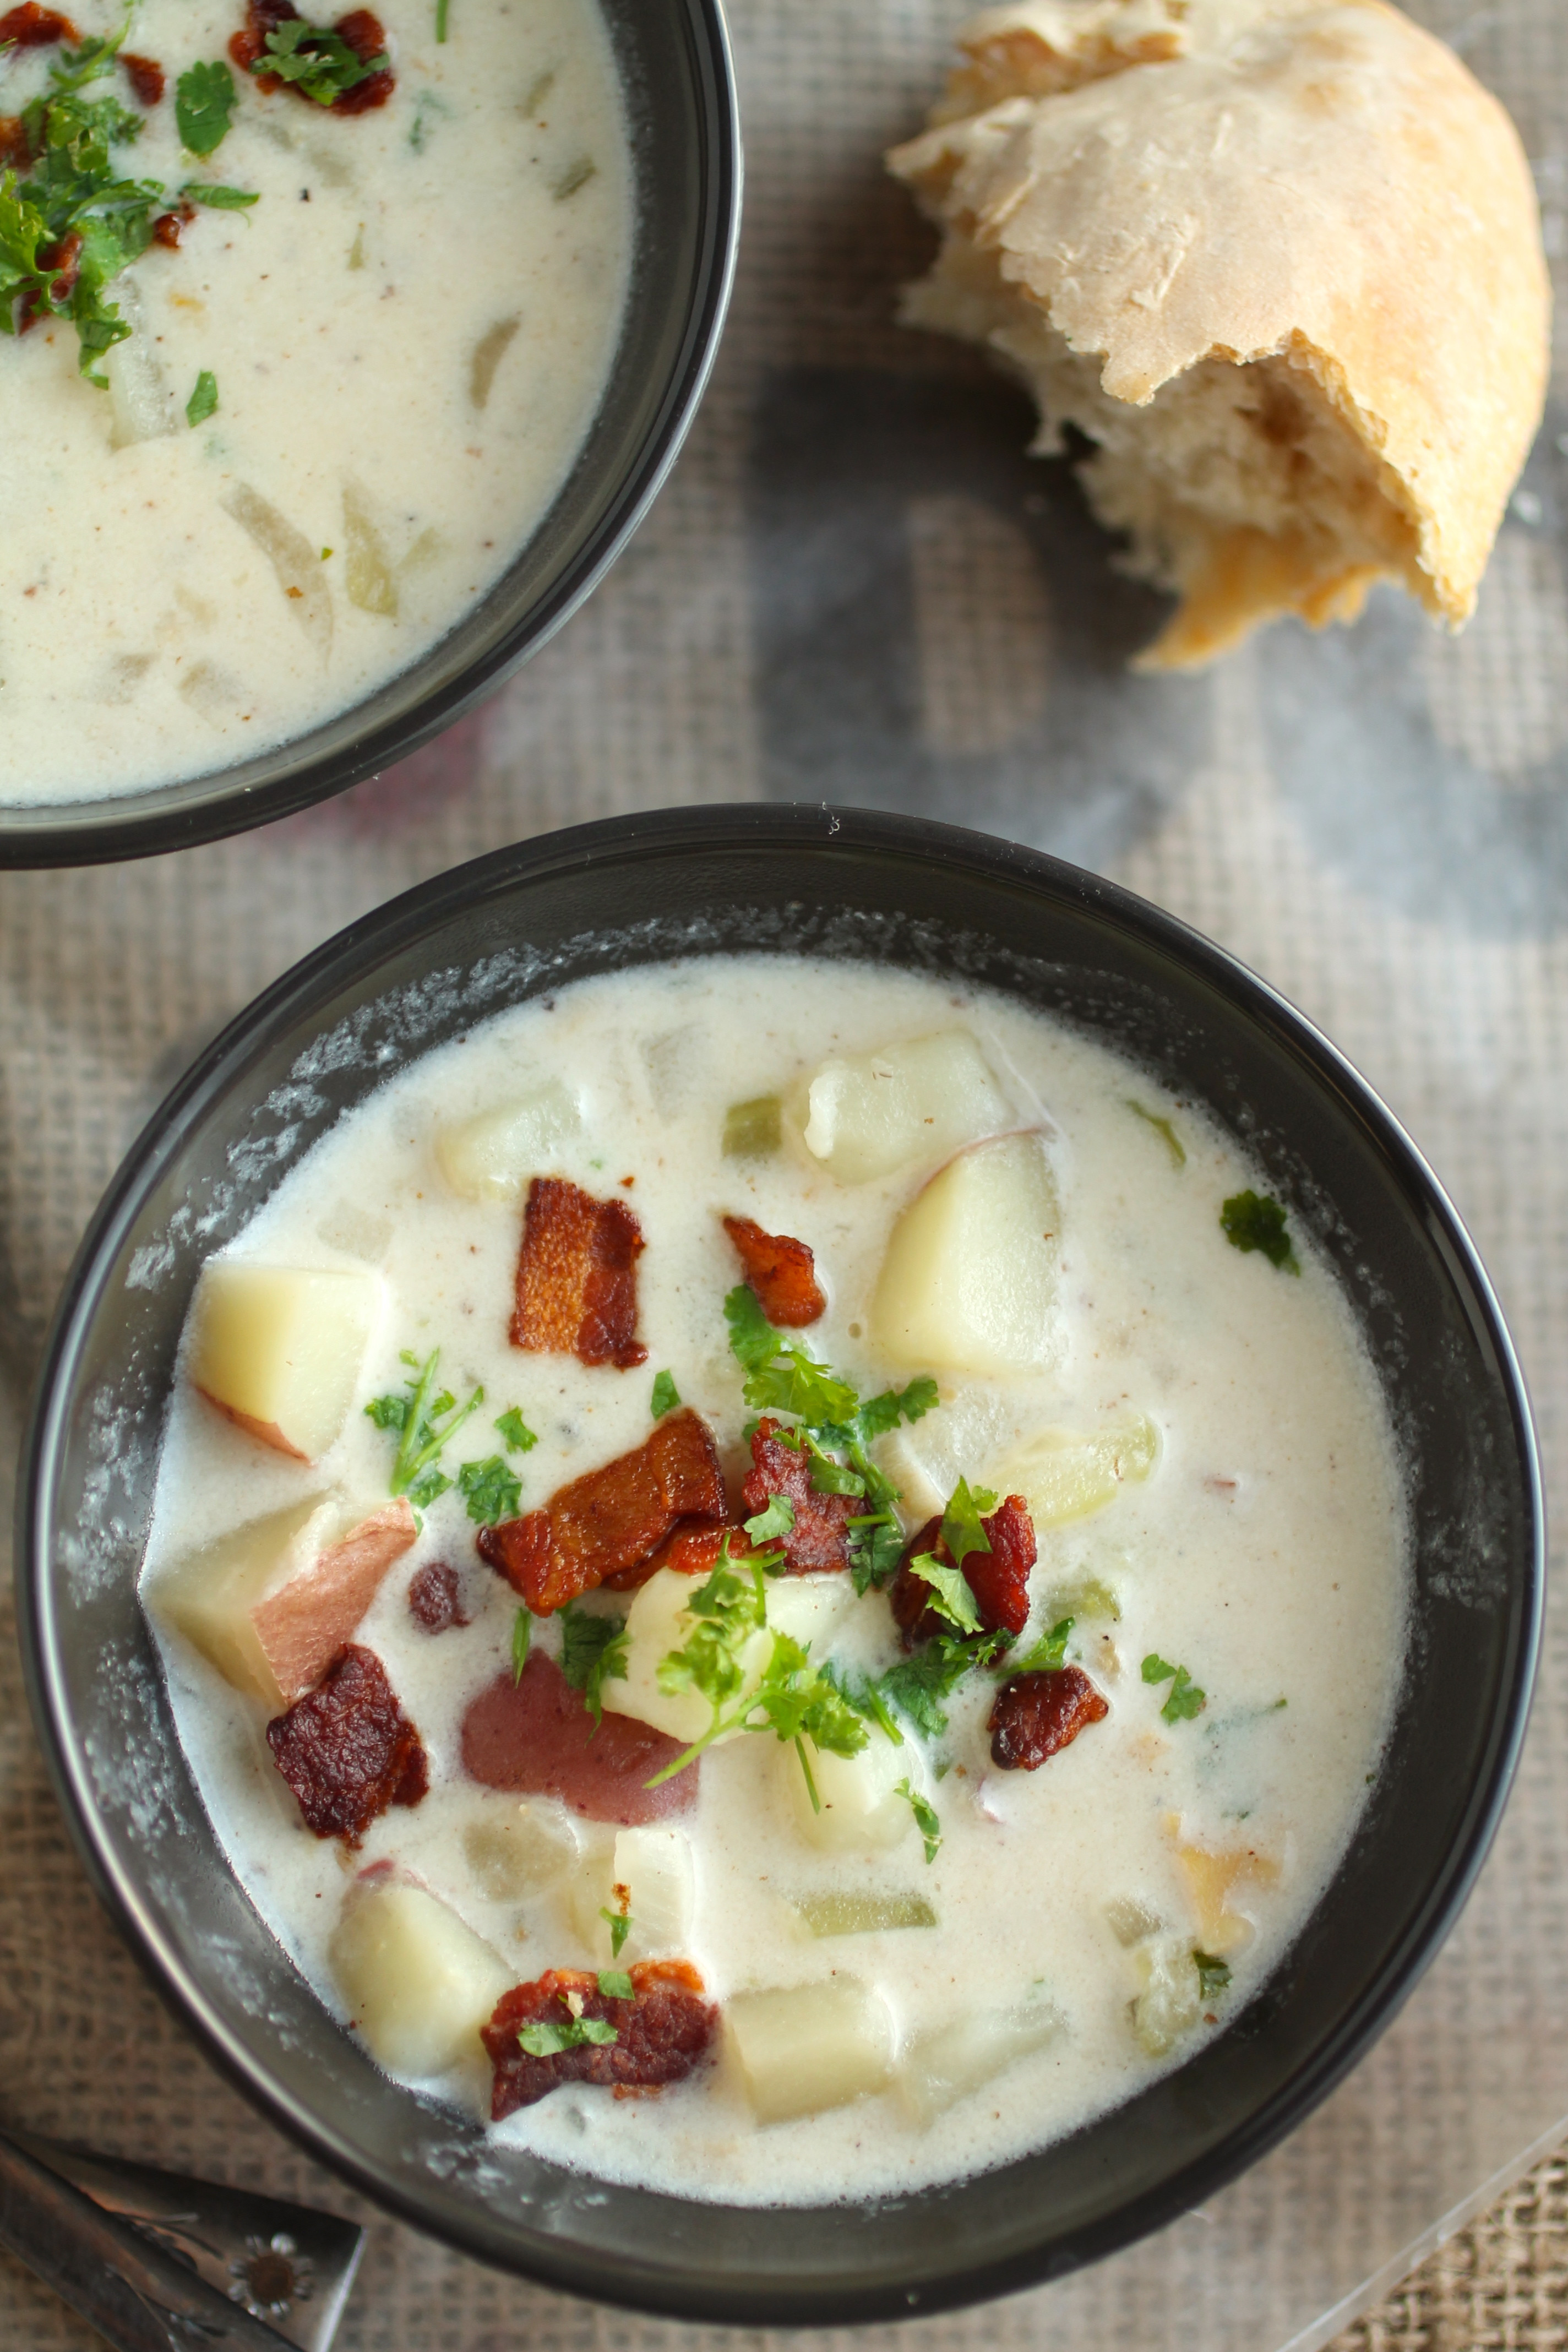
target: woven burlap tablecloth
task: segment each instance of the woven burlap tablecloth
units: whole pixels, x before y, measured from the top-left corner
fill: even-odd
[[[1152,625],[1152,600],[1118,579],[1059,468],[1024,459],[1025,410],[967,354],[891,324],[891,289],[924,259],[926,238],[877,161],[931,97],[957,10],[940,0],[740,0],[732,16],[748,139],[748,217],[735,310],[713,387],[680,465],[637,541],[589,605],[486,710],[397,770],[269,832],[126,868],[0,877],[0,1462],[8,1466],[47,1318],[80,1231],[125,1146],[197,1046],[301,952],[388,896],[475,853],[570,821],[683,802],[786,797],[903,807],[989,828],[1093,864],[1184,917],[1250,961],[1325,1027],[1403,1117],[1449,1186],[1496,1278],[1531,1384],[1552,1489],[1568,1469],[1568,420],[1555,401],[1467,635],[1441,640],[1386,595],[1354,635],[1279,631],[1198,682],[1132,680],[1120,665]],[[1519,1786],[1482,1884],[1436,1968],[1368,2061],[1296,2137],[1210,2207],[1113,2263],[1037,2295],[873,2336],[944,2352],[1051,2341],[1309,2352],[1568,2127],[1568,1664],[1556,1610]],[[363,2213],[371,2250],[340,2340],[352,2352],[590,2352],[697,2339],[502,2279],[365,2210],[241,2104],[161,2008],[94,1906],[45,1785],[8,1638],[0,1643],[0,2079],[5,2114],[41,2130]],[[1449,2345],[1567,2342],[1568,2234],[1559,2166],[1361,2332],[1363,2341]],[[1535,166],[1555,263],[1568,196],[1568,11],[1560,0],[1510,0],[1472,12],[1428,0],[1417,9],[1510,104]],[[0,2343],[57,2352],[93,2340],[16,2265],[0,2258]]]

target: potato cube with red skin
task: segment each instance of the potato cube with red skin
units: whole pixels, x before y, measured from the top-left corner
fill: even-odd
[[[417,1540],[418,1522],[406,1497],[400,1497],[367,1516],[340,1539],[323,1549],[308,1567],[252,1609],[249,1620],[286,1705],[315,1685],[360,1623],[390,1567]]]
[[[1080,1667],[1069,1665],[1061,1668],[1023,1672],[1009,1678],[999,1689],[986,1727],[992,1734],[991,1755],[998,1769],[1035,1770],[1069,1744],[1087,1727],[1109,1714],[1108,1703]]]
[[[647,1784],[679,1755],[683,1743],[649,1725],[607,1707],[596,1727],[581,1693],[571,1687],[554,1661],[535,1648],[519,1677],[506,1668],[478,1693],[466,1710],[461,1733],[462,1763],[468,1777],[487,1787],[555,1798],[586,1818],[628,1827],[682,1812],[696,1801],[700,1766],[696,1764],[651,1790]]]
[[[595,1973],[553,1970],[503,1995],[481,2037],[494,2069],[491,2116],[497,2122],[566,2083],[585,2082],[622,2092],[657,2088],[686,2078],[707,2055],[718,2030],[719,2011],[705,2000],[701,1976],[686,1961],[658,1960],[635,1963],[627,1972],[634,1990],[631,1999],[602,1993]],[[532,2024],[566,2029],[579,2020],[592,2020],[614,2029],[613,2041],[582,2042],[550,2055],[535,2056],[521,2047],[521,2032]]]
[[[372,1272],[289,1267],[222,1258],[209,1261],[201,1276],[193,1314],[187,1371],[194,1385],[218,1410],[250,1436],[300,1461],[316,1462],[335,1441],[348,1414],[368,1341],[379,1311],[382,1283]]]

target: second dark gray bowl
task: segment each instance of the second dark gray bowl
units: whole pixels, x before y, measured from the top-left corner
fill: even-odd
[[[1441,1189],[1389,1113],[1328,1043],[1264,984],[1184,927],[1109,884],[1024,849],[912,820],[809,809],[731,808],[613,820],[481,859],[370,915],[285,976],[202,1056],[135,1144],[82,1244],[47,1350],[23,1468],[17,1550],[23,1649],[36,1715],[68,1820],[98,1887],[155,1982],[240,2086],[321,2158],[416,2224],[480,2257],[576,2293],[706,2321],[780,2326],[884,2319],[1012,2291],[1102,2255],[1202,2201],[1298,2123],[1370,2046],[1456,1918],[1491,1839],[1521,1745],[1539,1635],[1544,1532],[1533,1441],[1517,1364],[1484,1272]],[[1408,1461],[1415,1577],[1412,1647],[1387,1760],[1352,1847],[1318,1909],[1264,1990],[1184,2066],[1067,2140],[973,2181],[865,2205],[741,2211],[601,2183],[489,2143],[481,2127],[393,2084],[321,2006],[234,1881],[191,1780],[135,1590],[179,1333],[198,1273],[331,1123],[414,1056],[507,1005],[590,973],[732,948],[822,952],[982,981],[1086,1027],[1205,1106],[1245,1146],[1335,1267],[1382,1376]]]

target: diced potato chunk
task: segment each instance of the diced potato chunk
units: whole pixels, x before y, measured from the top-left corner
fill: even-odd
[[[390,1568],[416,1540],[417,1524],[405,1498],[363,1515],[314,1499],[247,1525],[198,1550],[156,1579],[150,1596],[160,1613],[185,1635],[230,1683],[260,1697],[276,1713],[313,1686],[360,1622]]]
[[[653,1824],[621,1831],[596,1847],[574,1874],[568,1895],[572,1924],[593,1952],[596,1966],[622,1965],[638,1959],[681,1955],[689,1948],[695,1911],[696,1884],[692,1848],[687,1833],[677,1828]],[[631,1923],[617,1955],[606,1912],[621,1915]]]
[[[1013,1125],[1016,1116],[973,1036],[967,1030],[954,1029],[858,1055],[825,1062],[808,1083],[803,1141],[808,1152],[843,1183],[858,1184],[888,1175],[903,1165],[940,1159],[969,1142]]]
[[[562,1143],[579,1131],[581,1117],[577,1101],[561,1082],[552,1078],[525,1096],[461,1122],[436,1130],[435,1153],[446,1181],[460,1196],[478,1201],[508,1201],[519,1198]]]
[[[889,1243],[871,1309],[872,1337],[900,1363],[997,1375],[1037,1370],[1053,1363],[1061,1347],[1056,1310],[1059,1258],[1059,1213],[1055,1182],[1043,1146],[1036,1135],[1012,1135],[967,1150],[944,1167],[898,1220]]]
[[[825,1890],[796,1896],[794,1907],[813,1936],[819,1938],[934,1927],[939,1923],[936,1910],[927,1896],[918,1892],[899,1890]]]
[[[1007,2067],[1055,2040],[1062,2031],[1062,2019],[1047,2003],[1039,2000],[1004,2009],[968,2011],[915,2038],[900,2062],[897,2084],[900,2097],[914,2122],[926,2128],[959,2099],[982,2087]]]
[[[658,1665],[671,1653],[685,1646],[699,1622],[690,1616],[687,1604],[704,1580],[668,1569],[657,1571],[634,1595],[626,1620],[626,1671],[624,1677],[606,1678],[601,1689],[605,1709],[631,1716],[683,1742],[693,1742],[706,1734],[713,1718],[710,1704],[699,1692],[689,1689],[672,1694],[659,1688]],[[740,1654],[749,1682],[759,1679],[771,1652],[772,1634],[763,1629],[748,1641]]]
[[[479,1817],[467,1824],[462,1834],[463,1852],[477,1886],[485,1896],[494,1901],[518,1901],[560,1889],[582,1863],[582,1847],[573,1822],[562,1807],[546,1802],[527,1802],[511,1807],[487,1806]]]
[[[423,2079],[483,2055],[479,2035],[500,1999],[517,1980],[516,1972],[443,1902],[422,1887],[390,1878],[351,1888],[330,1947],[330,1961],[353,2021],[376,2063],[394,2073]]]
[[[870,1985],[839,1976],[828,1981],[733,1996],[726,2011],[726,2025],[755,2116],[763,2124],[823,2111],[884,2088],[892,2072],[893,2024],[884,2000]]]
[[[1037,1529],[1063,1524],[1097,1511],[1113,1499],[1123,1483],[1146,1480],[1158,1458],[1161,1438],[1155,1423],[1138,1414],[1106,1430],[1088,1434],[1061,1427],[1047,1428],[1015,1450],[994,1475],[1003,1492],[1022,1492]]]
[[[206,1265],[197,1289],[188,1363],[189,1378],[208,1400],[255,1438],[299,1459],[313,1463],[329,1449],[343,1426],[379,1307],[382,1284],[374,1273],[302,1269],[219,1258]]]
[[[1140,1945],[1132,1956],[1143,1985],[1131,2005],[1132,2025],[1137,2041],[1148,2055],[1158,2058],[1166,2055],[1180,2039],[1197,2024],[1202,2010],[1200,1978],[1191,1949],[1177,1937],[1164,1937]]]
[[[778,1577],[768,1584],[766,1613],[769,1627],[794,1639],[811,1651],[814,1659],[820,1661],[826,1654],[836,1628],[854,1605],[855,1594],[851,1578],[837,1571]]]
[[[814,1810],[798,1755],[792,1745],[778,1746],[778,1768],[785,1776],[797,1831],[807,1843],[819,1851],[837,1853],[886,1850],[902,1842],[915,1828],[909,1799],[899,1792],[899,1783],[918,1771],[910,1746],[897,1747],[874,1727],[867,1746],[851,1758],[821,1751],[808,1738],[805,1747],[821,1810]]]

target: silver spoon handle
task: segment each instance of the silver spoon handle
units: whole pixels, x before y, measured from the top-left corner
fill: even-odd
[[[57,2294],[88,2320],[117,2352],[285,2352],[285,2338],[220,2294],[152,2237],[105,2211],[0,2132],[0,2241]]]

